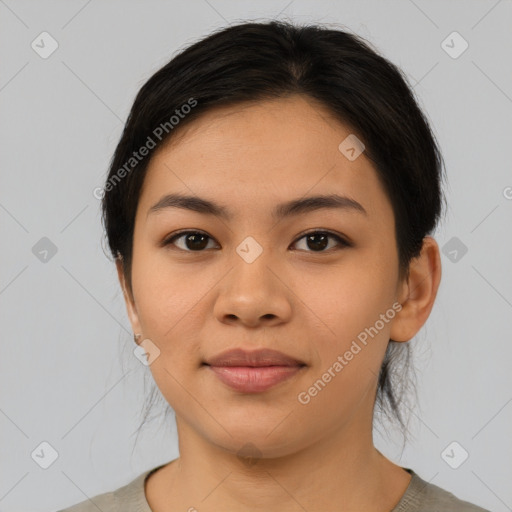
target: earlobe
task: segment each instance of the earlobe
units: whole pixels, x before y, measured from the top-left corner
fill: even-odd
[[[441,259],[438,245],[434,238],[428,236],[423,239],[423,245],[420,255],[412,260],[409,267],[409,275],[402,285],[398,299],[402,305],[402,309],[394,318],[390,334],[391,339],[398,342],[406,342],[413,338],[425,323],[429,316],[435,301],[441,278]]]
[[[121,288],[122,289],[126,307],[128,316],[134,333],[138,333],[142,332],[139,320],[134,298],[128,289],[124,272],[124,264],[122,258],[120,255],[115,260],[118,277]]]

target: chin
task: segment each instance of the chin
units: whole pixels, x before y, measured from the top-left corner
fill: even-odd
[[[288,437],[271,439],[267,434],[257,435],[252,435],[249,431],[244,435],[238,435],[233,439],[229,438],[228,440],[224,439],[220,442],[218,440],[215,444],[227,451],[230,455],[235,455],[239,458],[241,462],[249,466],[255,465],[260,460],[268,460],[285,457],[300,451],[303,446],[298,440],[291,439]]]
[[[242,421],[237,421],[223,417],[218,418],[219,422],[226,429],[218,428],[210,432],[202,431],[202,435],[210,442],[239,457],[272,458],[287,456],[306,446],[308,441],[312,437],[306,432],[301,432],[296,427],[292,429],[290,423],[282,420],[287,416],[282,414],[277,415],[270,415],[266,417],[259,416],[252,416]]]

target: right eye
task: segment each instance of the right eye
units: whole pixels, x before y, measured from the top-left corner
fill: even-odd
[[[214,241],[210,236],[203,232],[197,231],[184,231],[172,235],[165,240],[161,245],[166,246],[173,245],[180,250],[187,252],[200,252],[208,246],[208,240]],[[181,247],[177,242],[182,239]]]

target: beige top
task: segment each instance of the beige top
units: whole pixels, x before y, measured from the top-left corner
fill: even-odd
[[[412,478],[403,496],[391,512],[489,512],[489,511],[465,501],[459,499],[451,493],[437,486],[423,480],[411,469],[403,468],[411,474]],[[57,512],[153,512],[146,499],[144,486],[146,477],[164,465],[160,465],[143,473],[126,485],[108,493],[101,494]]]

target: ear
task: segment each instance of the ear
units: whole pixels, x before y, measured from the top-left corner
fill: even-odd
[[[402,309],[395,315],[390,333],[390,338],[395,341],[400,342],[408,341],[414,337],[428,319],[436,297],[441,278],[441,263],[439,247],[434,238],[428,236],[423,239],[423,245],[420,255],[412,260],[409,267],[409,276],[399,286],[398,300],[402,305]]]
[[[132,329],[135,334],[142,333],[141,327],[135,302],[134,298],[132,294],[128,289],[125,277],[124,270],[124,263],[122,257],[118,256],[115,261],[119,280],[122,289],[128,315],[131,325]]]

